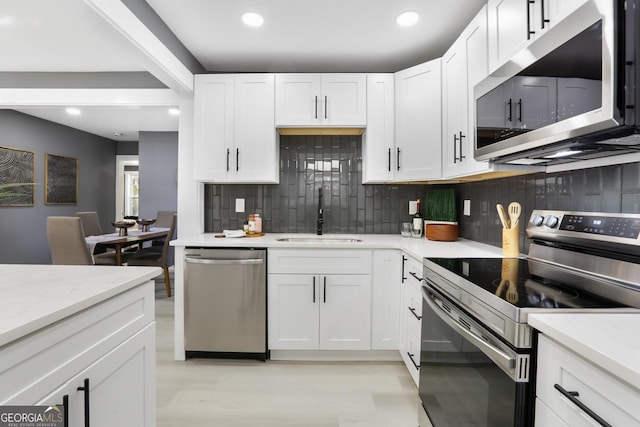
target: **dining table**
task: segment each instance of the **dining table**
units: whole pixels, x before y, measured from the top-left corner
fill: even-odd
[[[137,244],[141,246],[145,242],[159,238],[168,237],[170,228],[158,227],[150,227],[149,231],[135,230],[128,230],[127,235],[121,236],[118,232],[92,236],[86,236],[85,239],[90,252],[92,255],[97,245],[98,246],[114,249],[116,258],[116,265],[122,265],[123,261],[122,253],[123,249],[129,246]]]

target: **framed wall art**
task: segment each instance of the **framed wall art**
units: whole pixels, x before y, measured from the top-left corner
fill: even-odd
[[[45,153],[45,204],[77,204],[78,180],[78,159],[60,156]]]
[[[13,148],[5,147],[0,147],[0,207],[7,206],[34,206],[34,182],[35,160],[35,152]]]

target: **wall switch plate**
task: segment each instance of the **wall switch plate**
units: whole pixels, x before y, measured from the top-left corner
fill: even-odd
[[[236,201],[235,212],[238,213],[245,212],[245,199],[243,198],[236,198],[235,201]]]
[[[463,202],[463,215],[466,216],[470,216],[470,201],[469,199],[465,199]]]

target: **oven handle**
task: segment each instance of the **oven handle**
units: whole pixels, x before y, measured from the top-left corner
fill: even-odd
[[[457,332],[479,348],[486,355],[493,361],[507,374],[514,380],[519,382],[523,380],[519,379],[516,370],[516,365],[517,359],[508,355],[501,350],[491,345],[475,334],[464,327],[441,307],[442,301],[438,298],[431,295],[427,292],[429,288],[423,285],[421,288],[423,299],[429,306],[440,318]]]

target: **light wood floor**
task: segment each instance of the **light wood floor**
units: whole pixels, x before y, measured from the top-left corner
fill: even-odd
[[[266,362],[193,359],[183,362],[173,361],[173,298],[167,299],[162,281],[156,284],[157,350],[157,427],[211,426],[225,427],[416,427],[419,401],[416,388],[403,365],[399,362],[370,363],[323,363],[270,361]]]

